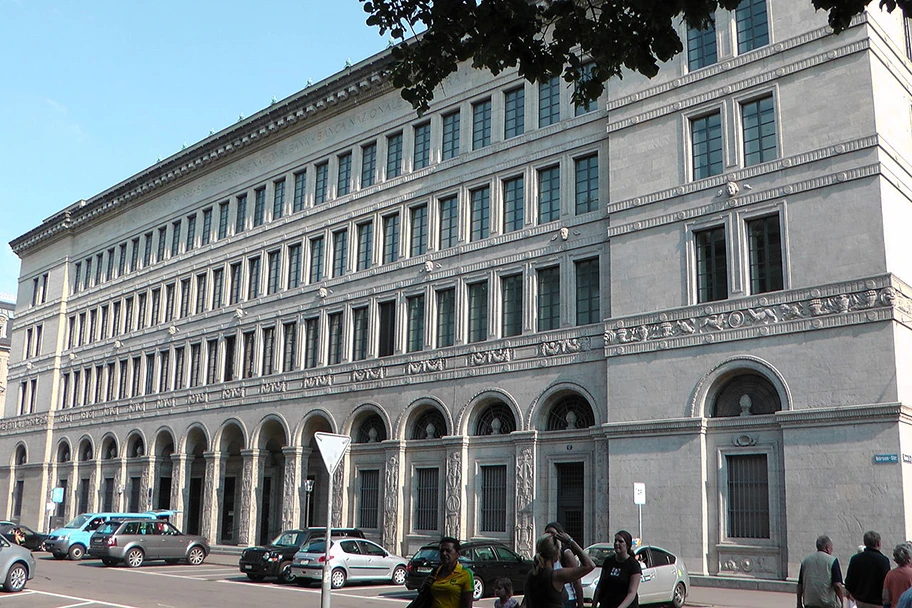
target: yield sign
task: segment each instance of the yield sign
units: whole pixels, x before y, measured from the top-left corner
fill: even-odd
[[[331,476],[335,471],[351,441],[351,437],[345,435],[341,435],[321,432],[317,432],[314,436],[326,467]]]

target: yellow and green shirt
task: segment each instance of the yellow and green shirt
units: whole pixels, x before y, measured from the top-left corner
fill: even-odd
[[[432,608],[461,608],[461,597],[464,592],[472,593],[474,588],[474,581],[472,572],[457,562],[453,572],[446,576],[436,578],[431,586],[431,592],[433,599]]]

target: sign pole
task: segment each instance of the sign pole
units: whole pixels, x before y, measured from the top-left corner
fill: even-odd
[[[332,520],[332,510],[333,482],[334,470],[329,471],[329,478],[327,500],[327,513],[325,543],[325,553],[323,566],[321,592],[321,608],[330,608],[331,604],[331,568],[330,561],[331,557],[330,553]]]
[[[321,608],[331,608],[331,576],[332,572],[330,562],[331,556],[330,552],[332,523],[333,479],[334,474],[352,440],[349,436],[327,433],[317,432],[314,436],[328,473],[327,513],[326,522],[325,548],[322,577],[321,594]]]
[[[634,485],[634,502],[637,506],[638,510],[638,531],[640,543],[643,543],[642,509],[646,502],[646,484],[641,482],[636,482]]]

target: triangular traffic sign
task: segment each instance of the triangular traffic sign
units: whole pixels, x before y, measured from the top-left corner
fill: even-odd
[[[351,437],[346,435],[341,435],[321,432],[317,432],[314,436],[328,472],[332,475],[335,471],[351,441]]]

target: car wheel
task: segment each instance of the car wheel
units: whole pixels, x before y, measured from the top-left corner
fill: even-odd
[[[8,592],[18,592],[25,588],[28,577],[28,571],[25,565],[21,563],[16,563],[8,570],[4,585],[4,589]]]
[[[255,582],[259,582],[263,580],[264,580],[264,576],[262,575],[251,573],[247,573],[246,575],[248,579]]]
[[[407,575],[407,571],[405,567],[399,564],[394,570],[392,576],[392,583],[396,585],[403,585],[405,581]]]
[[[485,591],[485,585],[481,578],[475,577],[474,580],[473,597],[473,601],[477,601],[481,599],[484,595]]]
[[[109,567],[116,566],[118,562],[119,561],[113,558],[102,558],[102,562],[104,565]]]
[[[136,568],[141,566],[144,560],[144,552],[138,548],[134,548],[129,550],[126,556],[125,560],[127,565],[131,568]]]
[[[291,570],[291,561],[286,560],[279,565],[278,578],[278,582],[281,584],[289,584],[294,583],[297,577]]]
[[[69,549],[67,554],[69,559],[74,561],[78,561],[83,558],[85,553],[85,549],[82,545],[74,544]]]
[[[682,608],[684,605],[686,597],[686,590],[685,586],[683,582],[678,582],[673,592],[672,601],[671,605],[675,608]]]
[[[343,588],[346,582],[347,578],[345,571],[339,568],[337,568],[332,571],[331,576],[331,587],[335,589]]]
[[[202,564],[205,559],[206,554],[203,548],[198,546],[194,546],[190,551],[187,558],[187,562],[191,565],[196,566]]]

